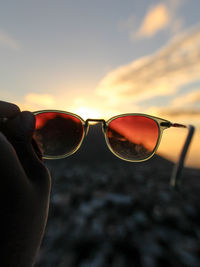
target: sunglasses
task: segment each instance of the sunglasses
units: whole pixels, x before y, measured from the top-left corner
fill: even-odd
[[[67,157],[75,153],[80,147],[88,131],[90,122],[98,122],[102,124],[102,129],[105,137],[106,143],[111,152],[122,160],[133,162],[140,162],[148,160],[154,155],[158,148],[164,130],[171,127],[184,128],[188,128],[189,132],[185,143],[178,163],[174,172],[175,181],[183,166],[185,157],[194,132],[194,127],[191,125],[188,126],[176,123],[173,123],[167,120],[153,116],[142,114],[133,113],[118,115],[106,121],[103,119],[88,119],[84,121],[81,117],[75,114],[63,111],[53,110],[43,110],[34,112],[36,122],[35,126],[34,137],[43,155],[43,159],[59,159]]]

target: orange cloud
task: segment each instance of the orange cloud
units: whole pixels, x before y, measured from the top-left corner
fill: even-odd
[[[173,122],[188,124],[192,124],[196,126],[200,131],[200,108],[185,108],[185,109],[181,107],[179,108],[173,108],[170,106],[163,108],[159,108],[157,107],[151,108],[147,111],[148,113],[158,115],[156,116],[161,117],[169,120]]]
[[[16,103],[20,108],[22,110],[27,110],[34,111],[48,109],[53,109],[62,110],[74,113],[81,116],[83,119],[94,118],[104,118],[105,116],[102,106],[102,104],[97,101],[96,101],[92,98],[90,98],[90,94],[84,98],[78,96],[78,98],[76,93],[68,93],[61,91],[56,94],[47,94],[29,93],[25,95],[23,101]]]
[[[139,101],[144,101],[155,96],[160,96],[173,95],[182,86],[198,80],[200,79],[199,75],[200,71],[200,54],[199,50],[200,36],[200,28],[198,27],[194,30],[192,30],[178,37],[165,46],[164,48],[154,54],[132,62],[131,63],[120,67],[108,73],[100,82],[97,88],[97,93],[105,98],[116,106],[125,105],[131,105],[139,103]]]
[[[169,25],[170,19],[170,15],[168,9],[165,4],[159,4],[155,6],[148,11],[143,21],[141,26],[136,35],[138,37],[150,37],[154,35],[161,30],[165,28]]]
[[[185,94],[176,98],[172,101],[172,105],[176,107],[188,107],[193,106],[197,104],[198,104],[200,108],[200,90],[197,91],[195,91],[188,93]]]
[[[22,109],[26,109],[34,111],[35,110],[42,109],[53,108],[56,102],[56,100],[54,96],[49,94],[44,94],[30,93],[26,95],[25,95],[23,103],[19,104],[19,105]]]

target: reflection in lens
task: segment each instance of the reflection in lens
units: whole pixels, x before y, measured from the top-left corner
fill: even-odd
[[[71,154],[80,144],[82,140],[84,131],[83,125],[80,119],[68,114],[55,112],[46,112],[35,115],[36,121],[34,136],[33,137],[37,142],[41,150],[45,156],[62,156],[67,154]]]
[[[109,124],[106,133],[107,142],[116,155],[125,159],[130,160],[142,160],[148,158],[153,152],[156,146],[159,136],[159,127],[156,122],[152,119],[144,116],[128,115],[127,116],[123,116],[112,120]]]

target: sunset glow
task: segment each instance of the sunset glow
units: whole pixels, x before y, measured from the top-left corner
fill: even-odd
[[[95,119],[102,118],[103,116],[102,112],[99,111],[91,108],[84,107],[80,107],[76,109],[72,112],[80,116],[85,120],[89,118]]]
[[[0,66],[1,74],[0,91],[2,100],[18,104],[22,110],[34,111],[48,109],[62,110],[74,113],[85,119],[90,118],[97,118],[108,119],[113,116],[125,113],[144,113],[184,124],[194,124],[197,129],[187,160],[188,165],[198,167],[200,166],[200,52],[200,21],[199,16],[200,4],[199,0],[183,1],[179,0],[153,1],[109,1],[89,1],[85,4],[74,1],[63,1],[39,2],[31,0],[26,3],[4,3],[0,10]],[[179,142],[184,142],[184,136],[180,131],[165,131],[159,153],[175,160],[181,148]]]

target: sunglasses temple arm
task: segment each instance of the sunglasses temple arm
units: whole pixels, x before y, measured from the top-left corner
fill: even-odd
[[[194,133],[195,131],[195,127],[191,125],[187,126],[188,130],[189,130],[188,133],[186,140],[184,144],[178,161],[174,167],[172,173],[170,181],[170,184],[173,188],[178,189],[181,184],[181,176],[184,165],[185,158],[190,144]],[[177,127],[176,125],[175,127]]]

